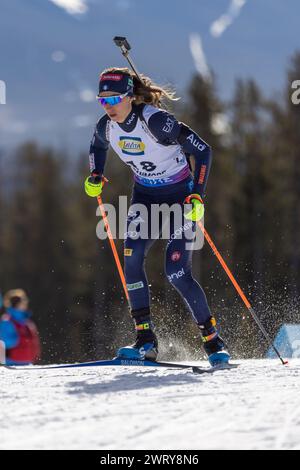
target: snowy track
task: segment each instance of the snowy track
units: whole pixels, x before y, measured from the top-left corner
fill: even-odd
[[[213,375],[198,376],[187,370],[152,369],[127,367],[78,369],[45,371],[13,371],[0,368],[1,395],[1,434],[0,449],[199,449],[300,449],[300,360],[295,359],[287,366],[283,366],[276,360],[242,361],[239,369],[218,372]]]

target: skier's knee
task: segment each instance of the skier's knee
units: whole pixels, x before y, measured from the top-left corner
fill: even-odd
[[[138,269],[142,267],[144,262],[144,254],[143,250],[127,248],[125,248],[124,251],[124,260],[125,270],[127,270]]]
[[[177,270],[174,270],[166,269],[166,274],[168,279],[171,284],[177,287],[181,285],[186,284],[188,281],[187,277],[189,276],[184,267],[180,267],[182,268],[177,268]]]

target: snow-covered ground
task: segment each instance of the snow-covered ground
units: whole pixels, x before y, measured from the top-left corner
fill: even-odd
[[[128,367],[96,368],[43,371],[13,371],[0,368],[1,398],[0,420],[1,424],[0,449],[217,449],[300,449],[300,359],[295,359],[287,366],[282,366],[278,360],[256,360],[242,361],[239,369],[218,372],[212,375],[196,375],[187,370],[157,369]]]

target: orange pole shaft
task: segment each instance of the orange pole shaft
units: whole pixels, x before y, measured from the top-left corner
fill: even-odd
[[[206,239],[213,251],[216,256],[236,289],[247,308],[253,318],[257,324],[269,344],[273,349],[281,361],[284,365],[288,363],[288,361],[286,361],[281,357],[280,353],[272,341],[269,335],[262,324],[244,293],[235,279],[231,271],[222,256],[217,249],[201,221],[198,221],[198,224]]]
[[[117,267],[121,280],[127,301],[129,301],[129,296],[128,292],[125,278],[122,266],[120,262],[119,256],[116,248],[111,230],[109,224],[107,216],[105,212],[101,196],[98,196],[97,198],[101,213],[104,223],[108,236],[112,250]]]
[[[211,247],[214,253],[217,257],[220,263],[224,269],[234,286],[248,309],[251,309],[251,305],[244,293],[235,279],[231,271],[227,265],[225,261],[213,242],[201,221],[198,221],[198,224],[205,237],[207,241]]]

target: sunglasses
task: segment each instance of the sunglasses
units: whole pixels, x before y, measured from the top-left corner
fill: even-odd
[[[129,91],[124,94],[112,96],[103,97],[97,96],[97,99],[99,103],[101,103],[102,106],[104,106],[108,104],[112,106],[113,106],[122,102],[124,98],[128,95]]]

